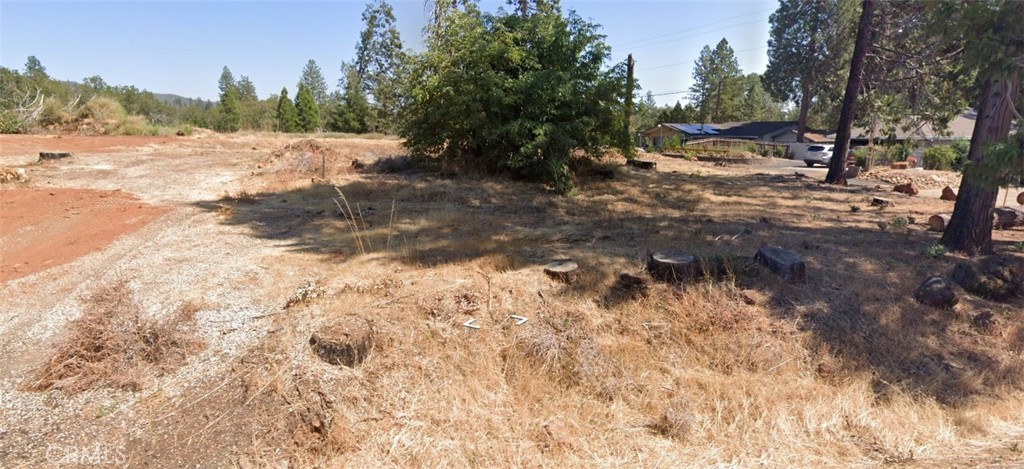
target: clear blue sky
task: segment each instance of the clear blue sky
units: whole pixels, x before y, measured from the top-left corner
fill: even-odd
[[[217,80],[225,64],[236,76],[247,75],[254,83],[262,99],[286,86],[292,94],[303,67],[310,58],[319,64],[332,89],[340,76],[339,65],[344,60],[351,61],[362,24],[363,1],[208,1],[186,2],[168,1],[68,2],[0,0],[0,65],[21,70],[28,55],[36,55],[52,77],[77,81],[96,74],[112,85],[132,85],[155,92],[216,100]],[[713,46],[724,37],[732,44],[743,72],[763,72],[767,62],[768,17],[777,5],[776,0],[689,1],[563,0],[563,8],[601,25],[613,50],[613,61],[621,61],[632,51],[637,62],[637,76],[645,92],[664,93],[686,90],[690,85],[693,64],[704,44]],[[415,51],[422,48],[421,32],[426,18],[424,3],[418,0],[392,2],[404,44]],[[685,93],[657,96],[658,103],[667,104],[686,99]],[[504,1],[483,1],[484,11],[495,11]]]

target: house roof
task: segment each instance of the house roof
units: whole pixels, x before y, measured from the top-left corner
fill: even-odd
[[[658,125],[660,125],[673,130],[690,135],[718,135],[719,126],[712,124],[699,124],[677,123],[663,123]],[[648,134],[659,129],[659,127],[657,126],[643,132]]]
[[[935,140],[958,139],[971,139],[977,115],[974,110],[967,110],[951,120],[946,128],[936,127],[929,124],[914,125],[912,121],[908,121],[903,125],[898,126],[895,130],[895,139],[900,140]],[[870,129],[861,127],[853,127],[851,131],[851,138],[858,139],[865,139],[870,138]],[[884,138],[885,134],[880,129],[876,129],[875,138]],[[835,138],[835,133],[831,133],[831,137]]]
[[[721,136],[725,137],[746,138],[762,138],[766,137],[770,138],[793,130],[798,123],[794,121],[756,121],[754,122],[722,124],[723,130],[719,132]]]

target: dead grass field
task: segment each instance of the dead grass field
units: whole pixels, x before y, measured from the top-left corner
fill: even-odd
[[[175,207],[171,214],[226,248],[231,264],[210,271],[251,268],[237,280],[194,281],[177,293],[158,286],[167,281],[116,257],[107,261],[121,277],[132,273],[143,312],[158,320],[192,299],[203,305],[189,319],[208,346],[131,391],[101,387],[71,395],[52,389],[44,406],[37,391],[0,389],[0,393],[30,410],[0,407],[0,422],[21,428],[0,434],[0,460],[5,466],[36,465],[46,447],[18,446],[50,425],[80,425],[85,430],[63,436],[65,442],[121,444],[132,465],[343,466],[641,466],[842,467],[887,464],[927,467],[1024,465],[1024,313],[1021,298],[1002,304],[966,296],[952,312],[917,305],[911,293],[928,275],[949,273],[958,257],[924,255],[939,235],[924,230],[928,214],[951,211],[952,203],[859,187],[830,187],[783,172],[658,158],[658,172],[638,171],[609,160],[615,179],[584,176],[577,194],[561,198],[534,184],[409,168],[395,142],[243,136],[213,148],[162,147],[140,162],[112,158],[109,171],[172,167],[202,184],[192,190],[125,188]],[[616,281],[620,271],[643,276],[643,258],[649,250],[678,249],[706,256],[751,257],[761,245],[779,245],[802,255],[808,265],[809,283],[791,286],[764,269],[739,263],[726,279],[676,287],[652,282],[646,294],[629,294]],[[375,335],[368,357],[354,368],[323,363],[309,345],[313,333],[353,320],[366,321]],[[5,342],[3,350],[18,350],[6,365],[6,386],[20,385],[47,360],[46,344],[60,343],[59,331],[30,341],[36,352]],[[568,286],[544,276],[543,264],[562,257],[578,261],[583,272]],[[37,171],[33,183],[69,181],[86,186],[87,172]],[[255,313],[225,320],[230,294],[248,294]],[[147,257],[187,256],[184,243],[147,244]],[[1015,254],[1024,231],[996,231],[997,250]],[[57,280],[41,274],[5,284],[5,292],[25,291]],[[203,262],[162,263],[163,276],[184,276]],[[871,208],[870,198],[879,194],[896,200],[895,208]],[[237,353],[217,348],[220,340],[238,341]],[[975,314],[994,312],[995,322],[977,323]],[[89,274],[89,267],[71,263],[65,272]],[[89,284],[79,290],[84,299],[101,285]],[[35,419],[47,407],[60,418]],[[230,179],[202,178],[229,171]],[[238,340],[234,329],[255,331]],[[480,330],[461,325],[474,317]],[[510,315],[530,318],[517,326]]]

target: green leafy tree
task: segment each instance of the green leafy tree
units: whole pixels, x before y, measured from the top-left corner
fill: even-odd
[[[306,86],[312,93],[317,104],[321,107],[329,101],[329,92],[327,83],[318,64],[311,58],[304,67],[301,75],[300,82]]]
[[[44,81],[50,78],[46,71],[46,69],[35,56],[29,56],[26,61],[24,72],[25,76],[34,81]]]
[[[605,70],[610,49],[597,32],[598,27],[570,13],[565,17],[556,3],[543,2],[528,16],[506,13],[484,14],[472,4],[448,14],[437,27],[441,33],[430,35],[427,51],[414,62],[410,96],[400,133],[405,145],[416,158],[430,159],[547,182],[562,194],[574,188],[574,154],[600,156],[609,145],[621,143],[625,81],[624,64]]]
[[[289,133],[297,132],[299,130],[298,115],[295,106],[288,96],[288,92],[286,88],[282,88],[277,104],[275,116],[278,131]]]
[[[761,76],[752,72],[741,79],[741,95],[738,105],[736,119],[742,121],[776,121],[783,119],[783,104],[774,99],[763,87]]]
[[[356,48],[356,56],[354,66],[365,94],[373,98],[368,124],[371,130],[377,132],[390,132],[396,130],[398,110],[401,106],[403,95],[402,84],[407,75],[407,56],[403,49],[392,8],[385,0],[376,0],[368,4],[362,15],[364,27]]]
[[[768,44],[769,63],[762,79],[765,88],[777,101],[792,101],[797,103],[799,111],[797,135],[798,141],[803,142],[812,110],[819,116],[824,116],[817,122],[828,128],[832,128],[842,89],[853,44],[853,28],[857,11],[855,2],[844,0],[779,0],[779,6],[769,19],[771,29]]]
[[[313,132],[319,129],[321,125],[320,111],[311,89],[300,81],[295,101],[295,107],[297,114],[298,129],[303,132]]]
[[[740,79],[742,75],[733,50],[724,37],[713,49],[706,45],[695,63],[693,74],[694,83],[690,89],[691,100],[699,111],[699,122],[722,122],[734,119],[740,94]]]

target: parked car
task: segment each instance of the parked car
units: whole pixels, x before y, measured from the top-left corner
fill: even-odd
[[[828,166],[834,152],[834,146],[830,145],[826,146],[822,145],[812,145],[807,147],[807,150],[803,160],[808,167],[812,167],[816,164],[820,164]]]

